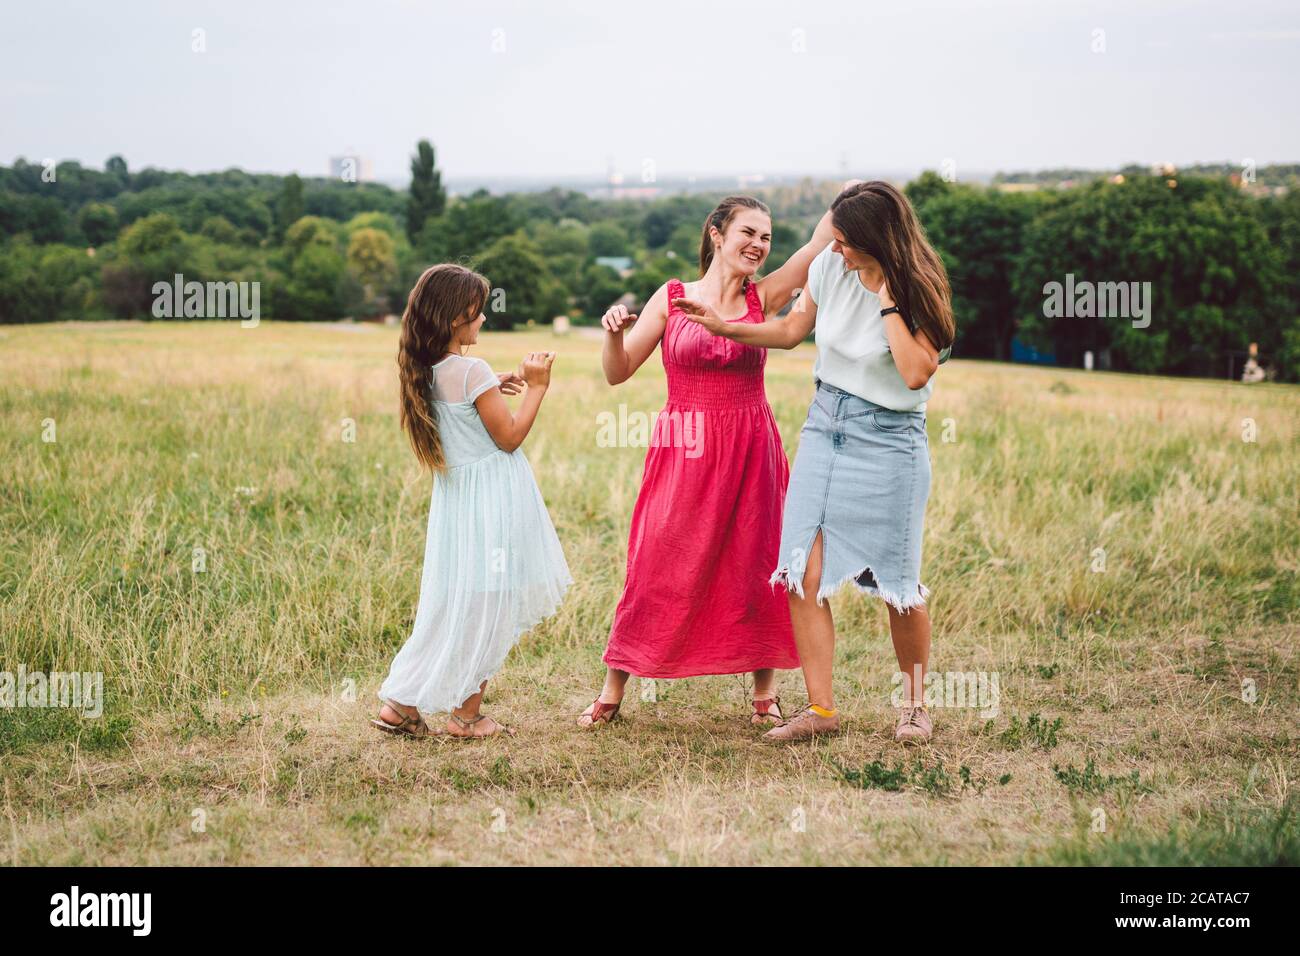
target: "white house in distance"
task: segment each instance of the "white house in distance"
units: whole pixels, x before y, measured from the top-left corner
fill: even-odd
[[[621,279],[627,279],[634,271],[632,258],[624,256],[596,256],[594,262],[598,265],[606,266],[617,271]]]

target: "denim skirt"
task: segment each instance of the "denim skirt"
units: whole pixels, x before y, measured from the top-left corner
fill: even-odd
[[[892,411],[820,381],[799,438],[800,440],[784,507],[780,561],[770,580],[804,596],[803,582],[809,553],[820,530],[822,537],[822,570],[816,596],[819,603],[850,581],[862,592],[880,597],[901,613],[925,603],[930,591],[919,581],[924,515],[932,477],[924,411]]]

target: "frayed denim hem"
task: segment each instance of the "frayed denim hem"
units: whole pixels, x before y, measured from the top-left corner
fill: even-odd
[[[925,606],[931,592],[924,584],[918,582],[918,592],[907,599],[896,593],[883,590],[877,586],[860,584],[859,579],[869,573],[873,580],[879,580],[868,565],[855,574],[847,575],[830,587],[823,586],[819,589],[816,600],[821,605],[848,583],[852,583],[861,593],[880,598],[900,613],[906,614],[913,608]],[[798,594],[801,599],[805,597],[802,581],[805,568],[792,569],[789,565],[775,569],[769,580],[769,585],[774,588],[779,584],[783,584],[787,590]]]

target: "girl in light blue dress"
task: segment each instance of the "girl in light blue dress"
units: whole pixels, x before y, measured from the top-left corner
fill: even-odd
[[[426,270],[411,292],[403,318],[398,360],[401,382],[401,421],[418,458],[434,475],[419,601],[411,634],[395,658],[378,694],[384,703],[373,725],[384,732],[420,737],[443,733],[467,739],[510,731],[479,710],[486,685],[524,632],[555,612],[572,580],[561,547],[529,464],[519,446],[530,431],[549,384],[553,352],[534,352],[525,357],[519,373],[497,375],[483,359],[465,357],[461,350],[475,343],[485,317],[480,313],[491,288],[485,278],[458,265],[442,264]],[[449,712],[445,729],[431,730],[420,713]],[[518,412],[512,414],[502,393],[525,392]]]

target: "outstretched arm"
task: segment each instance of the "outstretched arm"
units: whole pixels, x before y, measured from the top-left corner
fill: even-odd
[[[829,245],[833,238],[831,230],[831,214],[828,210],[818,223],[810,240],[790,257],[778,270],[756,282],[766,316],[778,315],[805,284],[807,280],[809,268],[814,259]]]
[[[794,306],[784,318],[770,319],[761,323],[731,322],[721,319],[707,304],[684,298],[674,300],[673,304],[681,308],[687,318],[703,326],[713,334],[729,338],[740,343],[765,348],[793,349],[808,336],[815,326],[817,304],[805,288]]]

